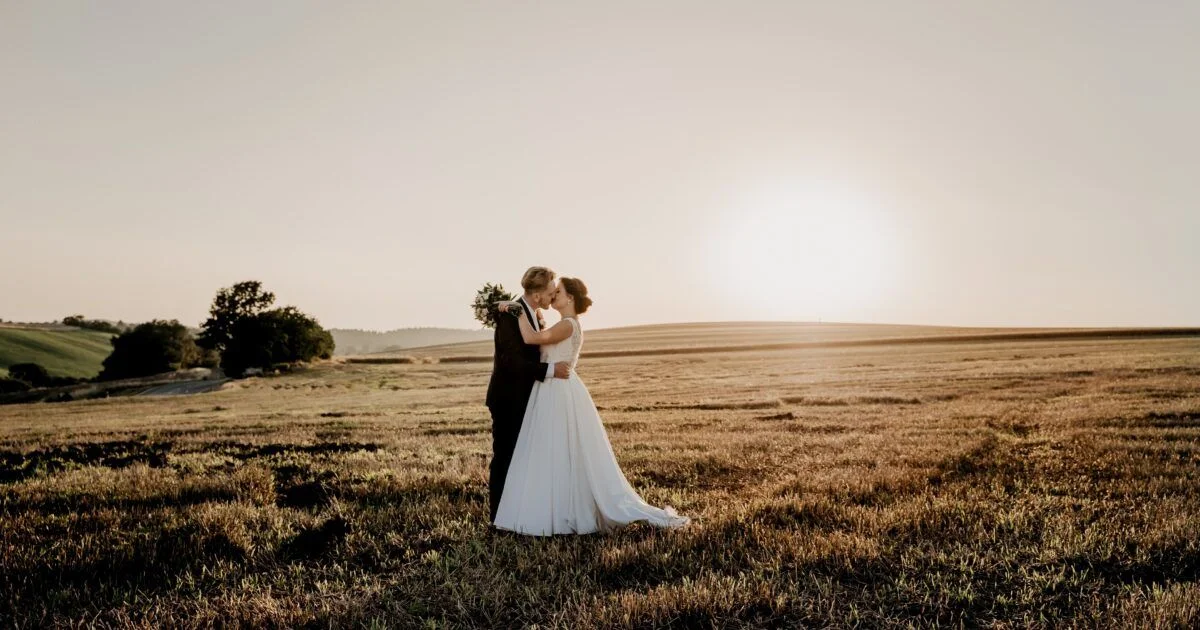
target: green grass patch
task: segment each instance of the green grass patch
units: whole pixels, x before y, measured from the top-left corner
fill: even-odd
[[[15,364],[32,362],[44,366],[51,375],[66,377],[93,377],[100,372],[103,360],[111,353],[110,333],[86,330],[58,331],[0,328],[0,373],[7,374],[7,368]]]

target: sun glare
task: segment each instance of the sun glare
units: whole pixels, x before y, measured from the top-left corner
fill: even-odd
[[[780,187],[749,200],[726,218],[719,240],[716,274],[727,296],[760,310],[764,318],[795,319],[839,318],[865,321],[886,286],[890,254],[884,213],[877,205],[859,193],[829,184],[809,184],[793,187]]]

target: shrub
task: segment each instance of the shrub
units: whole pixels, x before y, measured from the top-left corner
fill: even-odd
[[[156,320],[139,325],[111,339],[113,351],[103,363],[103,369],[97,380],[112,380],[145,376],[168,372],[197,365],[202,360],[202,354],[187,328],[175,320]]]
[[[47,371],[41,365],[34,363],[22,363],[11,365],[8,369],[10,378],[26,383],[33,387],[42,387],[50,384],[51,378]]]
[[[28,383],[11,378],[6,378],[0,377],[0,394],[13,393],[28,391],[31,387]]]

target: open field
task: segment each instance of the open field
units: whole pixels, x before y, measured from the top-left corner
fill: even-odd
[[[486,535],[486,472],[490,446],[489,419],[482,403],[490,366],[482,363],[328,364],[300,373],[228,383],[218,393],[166,398],[129,398],[0,407],[0,622],[4,625],[188,626],[193,625],[455,627],[865,626],[1188,627],[1200,622],[1200,336],[918,343],[585,359],[578,369],[597,402],[627,477],[650,503],[672,505],[696,520],[687,530],[666,532],[638,525],[609,534],[543,539]],[[660,328],[638,342],[612,342],[608,350],[719,345],[746,332]],[[600,332],[584,351],[606,349]]]
[[[43,366],[52,376],[89,378],[97,375],[101,370],[103,360],[112,352],[110,341],[112,334],[97,331],[76,329],[54,330],[5,326],[0,328],[0,370],[6,372],[8,366],[20,363],[33,362]]]

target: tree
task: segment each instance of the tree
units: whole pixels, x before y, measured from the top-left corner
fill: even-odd
[[[286,339],[282,361],[311,361],[315,359],[330,359],[336,346],[331,333],[323,328],[316,319],[304,314],[294,307],[288,306],[267,313],[279,323],[279,328],[284,332]]]
[[[263,290],[261,281],[246,281],[219,290],[212,304],[209,317],[201,326],[202,330],[197,342],[201,347],[218,351],[222,351],[230,342],[233,329],[240,321],[262,313],[274,303],[275,298],[274,294]]]
[[[317,320],[290,306],[261,312],[238,320],[229,332],[229,339],[221,355],[221,366],[228,375],[241,375],[249,368],[269,369],[275,364],[331,358],[335,345],[331,334],[321,326]]]
[[[13,379],[24,382],[33,387],[41,387],[50,384],[52,379],[44,367],[35,363],[22,363],[12,365],[8,367],[9,376]]]
[[[246,369],[255,367],[267,369],[278,363],[302,361],[331,357],[335,345],[331,334],[314,319],[291,306],[267,310],[275,301],[274,294],[264,290],[261,281],[246,281],[219,290],[211,306],[209,318],[202,324],[198,346],[220,353],[220,366],[231,376],[241,375]]]
[[[153,375],[194,366],[202,360],[202,354],[187,328],[175,320],[155,320],[140,325],[111,339],[114,351],[103,361],[103,369],[97,380],[104,381]]]

